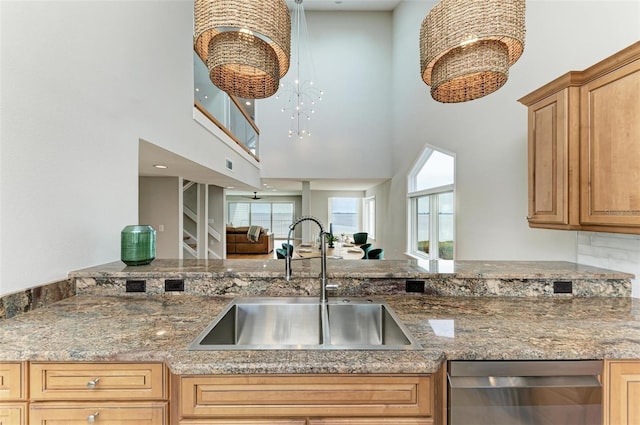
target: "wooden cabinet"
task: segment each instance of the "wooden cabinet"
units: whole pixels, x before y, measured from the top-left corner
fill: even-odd
[[[586,226],[607,226],[632,227],[625,230],[631,233],[640,233],[640,58],[640,51],[636,59],[627,63],[618,67],[583,85],[580,92],[581,104],[581,223]]]
[[[625,425],[640,424],[640,360],[609,360],[605,362],[603,408],[605,425]]]
[[[94,423],[105,425],[168,425],[167,416],[167,402],[95,402],[91,403],[67,402],[53,402],[39,403],[31,403],[29,424],[34,425],[66,425]]]
[[[26,425],[27,403],[0,403],[0,425]]]
[[[341,419],[329,418],[323,419],[310,419],[307,423],[307,425],[430,425],[434,422],[429,418],[343,418]]]
[[[428,376],[410,375],[395,376],[379,375],[256,375],[252,376],[183,376],[179,378],[179,424],[245,424],[280,423],[290,425],[343,425],[380,424],[423,425],[432,423],[433,407],[432,379]],[[243,422],[243,417],[250,421]]]
[[[93,422],[110,425],[134,424],[139,425],[168,425],[168,388],[166,367],[160,363],[56,363],[34,362],[30,364],[30,391],[29,424],[33,425],[76,424],[84,424]]]
[[[285,419],[197,419],[183,420],[179,422],[179,425],[307,425],[305,419],[289,419],[283,418]]]
[[[26,425],[27,417],[27,402],[26,365],[21,362],[8,362],[4,363],[0,363],[0,425]]]
[[[575,228],[579,223],[579,174],[577,164],[579,153],[579,88],[571,86],[573,73],[568,73],[555,82],[551,90],[536,93],[533,100],[528,99],[524,100],[531,103],[528,110],[528,175],[529,179],[528,220],[531,227],[547,227],[563,229]],[[551,94],[547,91],[560,90]],[[547,95],[541,99],[537,98]]]
[[[529,194],[528,219],[530,227],[572,230],[584,230],[640,234],[640,143],[640,122],[637,118],[640,114],[640,41],[583,71],[569,72],[519,100],[528,107],[528,160]]]

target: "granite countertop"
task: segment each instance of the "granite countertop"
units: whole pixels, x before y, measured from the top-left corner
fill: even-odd
[[[0,361],[30,360],[51,361],[164,361],[175,374],[324,373],[432,373],[447,359],[575,359],[640,358],[640,300],[626,297],[560,298],[514,298],[434,297],[410,294],[381,296],[394,310],[424,349],[416,351],[266,350],[260,351],[189,351],[185,348],[229,302],[230,297],[179,295],[104,296],[85,295],[72,297],[43,308],[3,321],[0,327]]]
[[[327,269],[329,278],[389,278],[426,278],[437,276],[466,279],[474,278],[529,279],[539,278],[588,279],[628,279],[634,277],[631,274],[568,262],[556,261],[472,261],[422,260],[409,259],[405,260],[339,260],[329,259]],[[204,278],[243,277],[255,277],[276,278],[284,276],[284,262],[280,260],[193,260],[157,259],[148,265],[130,267],[119,261],[75,271],[69,273],[69,278],[94,277],[114,277],[127,278],[160,276],[169,278],[173,277],[192,276]],[[320,259],[304,259],[292,261],[293,275],[297,277],[316,277],[320,272]]]

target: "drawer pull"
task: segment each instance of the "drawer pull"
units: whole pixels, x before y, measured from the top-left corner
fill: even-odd
[[[101,378],[95,378],[94,380],[90,380],[87,384],[87,388],[90,389],[94,389],[97,385],[100,379]]]
[[[87,422],[90,423],[94,423],[99,415],[99,412],[95,412],[94,414],[88,416],[87,418]]]

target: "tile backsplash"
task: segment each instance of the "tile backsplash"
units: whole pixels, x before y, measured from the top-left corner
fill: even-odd
[[[631,273],[637,276],[632,281],[632,296],[640,299],[640,235],[634,235],[579,231],[577,238],[577,262],[583,264]]]

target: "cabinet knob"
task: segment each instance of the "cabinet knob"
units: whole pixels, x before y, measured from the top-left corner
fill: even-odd
[[[94,389],[97,385],[100,379],[101,378],[96,378],[93,380],[88,381],[87,386],[88,389]]]
[[[99,412],[95,412],[87,417],[87,422],[90,423],[94,423],[99,415]]]

